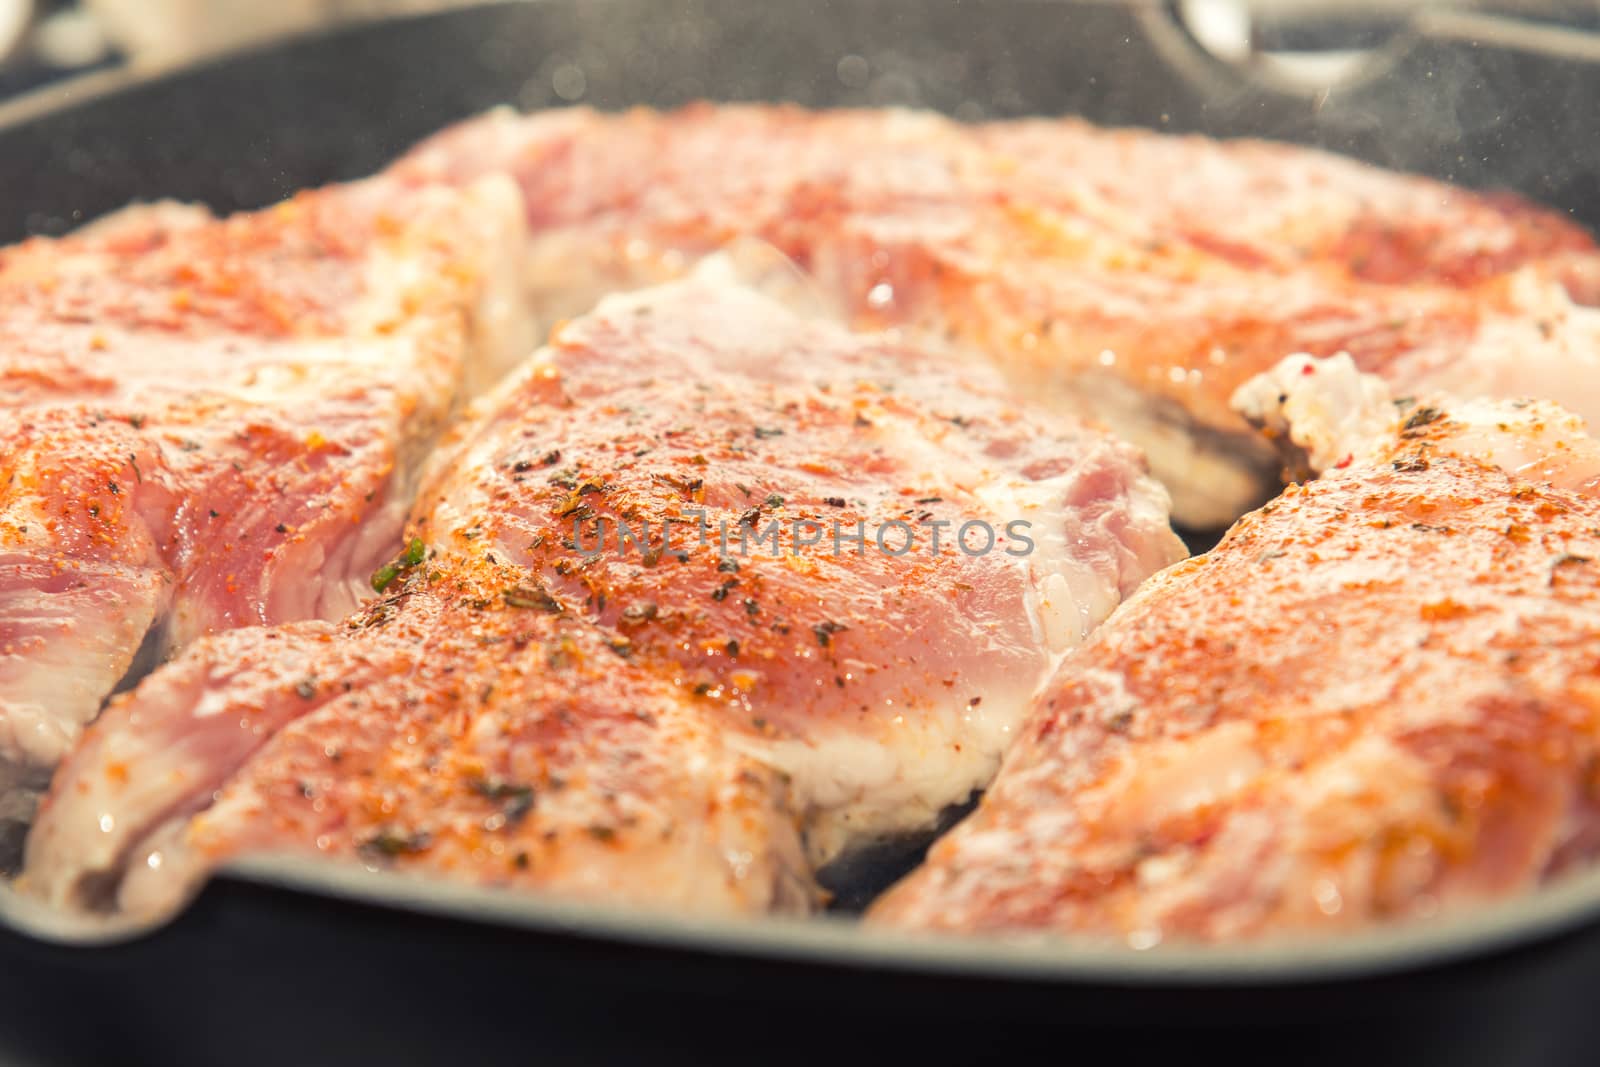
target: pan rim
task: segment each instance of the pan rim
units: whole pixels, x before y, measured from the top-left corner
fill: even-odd
[[[113,948],[159,938],[190,915],[199,899],[238,883],[390,912],[540,935],[561,935],[650,949],[947,978],[997,979],[1040,983],[1192,988],[1301,987],[1410,976],[1520,950],[1600,924],[1600,866],[1507,900],[1478,904],[1448,916],[1278,939],[1217,944],[1169,944],[1139,950],[1119,942],[1056,934],[1005,936],[911,931],[865,925],[859,918],[827,915],[799,916],[695,917],[662,909],[544,896],[289,854],[262,854],[237,859],[221,868],[182,909],[158,922],[61,915],[6,888],[0,891],[0,925],[37,943],[78,950]]]
[[[909,931],[865,925],[858,917],[765,915],[742,919],[690,917],[632,907],[564,900],[291,856],[260,855],[225,867],[217,877],[403,911],[541,933],[565,932],[652,947],[954,977],[994,978],[1139,986],[1306,985],[1403,975],[1525,948],[1543,940],[1575,932],[1600,920],[1600,866],[1511,899],[1478,905],[1447,917],[1270,941],[1158,946],[1140,951],[1125,944],[1058,935],[1032,935],[1016,938]]]

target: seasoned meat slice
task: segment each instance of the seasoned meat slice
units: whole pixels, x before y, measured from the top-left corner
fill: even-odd
[[[345,615],[354,608],[373,565],[392,552],[423,457],[461,394],[532,350],[515,293],[503,282],[509,255],[524,244],[514,188],[492,176],[458,190],[377,180],[305,194],[266,211],[218,221],[169,205],[129,209],[73,237],[0,249],[0,792],[40,782],[120,681],[204,634],[246,625]]]
[[[1526,889],[1593,859],[1600,847],[1600,692],[1593,673],[1600,628],[1600,451],[1575,419],[1548,403],[1433,400],[1395,404],[1348,362],[1295,358],[1241,395],[1240,404],[1326,473],[1239,521],[1214,551],[1154,577],[1056,673],[978,811],[934,847],[926,864],[875,905],[872,921],[904,927],[974,932],[1045,931],[1121,938],[1136,946],[1329,931],[1450,912]]]
[[[576,313],[603,293],[679,275],[699,257],[743,236],[770,242],[806,270],[838,309],[860,325],[913,327],[953,339],[977,361],[990,361],[1039,403],[1100,420],[1143,449],[1186,525],[1221,528],[1276,490],[1273,457],[1227,403],[1235,388],[1295,350],[1326,356],[1343,351],[1402,390],[1446,389],[1490,396],[1542,395],[1600,359],[1600,311],[1574,304],[1600,300],[1600,259],[1588,234],[1560,216],[1509,197],[1478,194],[1302,148],[1101,129],[1069,118],[966,125],[925,113],[888,110],[812,112],[790,107],[698,106],[671,113],[634,111],[614,116],[573,108],[520,117],[504,109],[442,132],[395,166],[409,180],[460,181],[497,170],[512,174],[522,188],[531,233],[524,278],[531,300],[550,318]],[[1600,419],[1600,398],[1577,390],[1559,398],[1580,414]]]
[[[808,907],[813,867],[876,836],[924,827],[987,782],[1023,713],[1060,653],[1080,643],[1145,577],[1183,555],[1166,522],[1166,498],[1131,448],[1067,418],[1044,418],[963,374],[953,359],[890,334],[858,334],[798,313],[740,281],[717,259],[686,281],[614,299],[556,331],[548,348],[477,408],[426,477],[403,556],[376,577],[384,596],[344,623],[241,631],[201,642],[114,703],[60,772],[30,842],[24,885],[55,901],[159,909],[227,856],[264,849],[316,852],[498,884],[712,911]]]

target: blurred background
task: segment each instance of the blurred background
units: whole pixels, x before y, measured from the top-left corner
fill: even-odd
[[[0,97],[12,96],[74,74],[119,64],[147,67],[171,66],[286,35],[357,20],[466,6],[482,0],[0,0]],[[1600,27],[1600,0],[1121,0],[1125,2],[1167,5],[1196,41],[1218,58],[1240,65],[1273,66],[1323,85],[1337,81],[1341,73],[1421,9],[1446,7],[1542,20],[1568,26]],[[806,0],[750,0],[755,4]]]
[[[121,63],[153,67],[182,62],[286,34],[352,20],[465,6],[473,0],[0,0],[0,96],[14,95],[70,75]]]

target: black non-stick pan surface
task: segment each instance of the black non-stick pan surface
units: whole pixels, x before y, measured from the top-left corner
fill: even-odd
[[[290,860],[261,860],[224,872],[177,918],[157,931],[65,931],[0,898],[0,1064],[314,1064],[969,1062],[1015,1057],[1116,1063],[1449,1064],[1453,1067],[1600,1063],[1600,874],[1457,920],[1312,944],[1143,951],[1072,943],[999,944],[883,935],[840,915],[804,922],[705,923],[502,895]],[[698,98],[931,107],[969,118],[1074,113],[1102,122],[1300,141],[1473,185],[1511,187],[1600,226],[1600,44],[1591,36],[1494,18],[1438,15],[1416,19],[1367,60],[1360,80],[1321,93],[1254,76],[1199,52],[1162,3],[1055,2],[554,0],[492,6],[345,30],[162,76],[101,74],[0,110],[0,239],[59,232],[136,198],[198,199],[222,210],[260,206],[305,186],[367,174],[437,127],[500,102],[541,108],[569,103],[670,106]],[[844,898],[857,901],[886,873],[868,862],[836,876]],[[877,866],[910,862],[890,849]]]

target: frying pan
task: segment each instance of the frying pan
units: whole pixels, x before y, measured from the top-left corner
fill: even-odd
[[[864,929],[849,918],[709,922],[485,891],[264,856],[224,870],[181,915],[156,930],[77,925],[0,898],[0,1061],[13,1064],[186,1064],[575,1062],[811,1063],[876,1057],[952,1063],[1045,1051],[1060,1059],[1107,1054],[1122,1062],[1569,1064],[1600,1060],[1600,871],[1464,917],[1316,942],[1147,950],[1065,941],[1002,942],[916,937]],[[917,104],[968,118],[1074,113],[1105,123],[1293,140],[1476,186],[1510,187],[1600,226],[1600,39],[1561,28],[1482,14],[1409,13],[1334,91],[1307,91],[1259,62],[1229,63],[1200,49],[1165,2],[864,0],[762,4],[725,0],[543,0],[359,26],[173,72],[96,74],[0,110],[0,239],[59,232],[136,198],[179,197],[226,210],[261,206],[305,186],[367,174],[437,127],[498,103],[674,106],[692,99],[789,100],[817,106]],[[903,847],[833,875],[850,901],[916,859]]]

